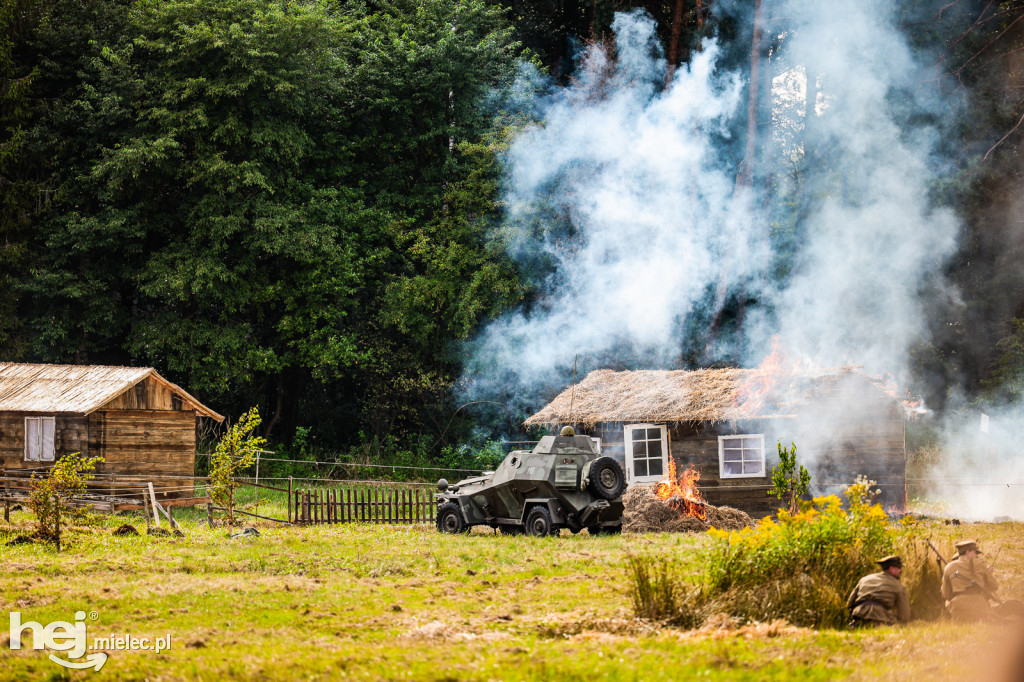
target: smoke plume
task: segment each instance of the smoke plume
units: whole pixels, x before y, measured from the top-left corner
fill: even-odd
[[[773,88],[772,114],[794,118],[805,131],[799,139],[779,142],[763,163],[799,165],[811,149],[828,154],[828,163],[802,167],[803,192],[818,194],[799,221],[798,240],[785,243],[786,255],[773,235],[772,198],[762,184],[749,191],[737,185],[734,132],[745,122],[744,75],[721,67],[719,46],[711,42],[663,88],[666,65],[650,18],[640,11],[615,16],[615,47],[597,44],[585,50],[574,82],[537,93],[533,106],[541,122],[521,133],[506,157],[508,218],[503,228],[513,254],[537,269],[538,300],[488,326],[474,344],[467,379],[468,395],[518,391],[540,404],[566,382],[577,355],[590,367],[673,367],[685,357],[755,363],[769,351],[769,339],[778,335],[787,353],[817,365],[859,364],[905,377],[907,348],[923,333],[925,309],[921,291],[934,289],[942,263],[954,248],[957,225],[952,213],[929,205],[928,187],[938,163],[930,155],[937,131],[908,123],[914,113],[941,107],[920,90],[921,68],[894,26],[890,2],[771,4],[789,22],[777,71],[799,86],[811,67],[822,96],[813,112],[796,111],[782,77]],[[711,338],[708,327],[724,302],[721,291],[741,291],[752,304],[740,337]],[[787,273],[777,274],[780,258],[791,264]],[[783,177],[787,168],[761,168]]]

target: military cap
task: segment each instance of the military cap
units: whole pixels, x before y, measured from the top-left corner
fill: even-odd
[[[963,556],[968,551],[974,550],[979,554],[983,553],[977,546],[976,540],[970,539],[968,540],[963,540],[955,544],[958,556]]]
[[[890,555],[876,561],[876,563],[880,565],[883,570],[888,568],[891,566],[902,568],[902,561],[900,557],[896,555]]]

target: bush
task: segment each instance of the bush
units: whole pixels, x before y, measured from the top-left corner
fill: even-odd
[[[234,478],[239,471],[252,465],[255,461],[257,452],[267,442],[261,437],[252,435],[253,431],[260,425],[261,421],[257,408],[253,407],[239,418],[237,423],[231,426],[217,445],[210,459],[210,493],[213,500],[217,505],[227,509],[229,526],[234,524],[234,492],[238,485]]]
[[[848,509],[844,509],[836,496],[816,498],[810,502],[801,502],[797,513],[780,510],[777,521],[765,517],[756,528],[737,531],[708,530],[709,544],[701,561],[706,571],[690,584],[647,559],[631,563],[631,589],[638,616],[656,618],[678,624],[698,624],[712,614],[723,613],[750,621],[771,621],[783,618],[796,625],[815,627],[843,627],[849,620],[845,599],[861,576],[878,570],[874,560],[894,551],[898,537],[882,507],[870,503],[870,482],[862,481],[848,490]],[[686,599],[677,598],[682,592],[688,595]]]
[[[104,461],[102,457],[84,458],[78,451],[61,457],[43,478],[38,478],[33,474],[31,482],[32,490],[27,504],[38,519],[37,537],[47,540],[58,540],[58,530],[61,526],[62,508],[64,504],[75,496],[86,491],[88,481],[94,477],[93,470],[96,464]],[[79,520],[89,511],[85,508],[68,510],[71,519]]]

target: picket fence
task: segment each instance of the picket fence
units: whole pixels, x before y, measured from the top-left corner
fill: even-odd
[[[432,523],[436,517],[437,503],[433,498],[433,491],[420,488],[383,488],[371,489],[318,488],[293,491],[290,495],[289,520],[302,524],[327,524],[355,522],[393,524],[415,524]]]

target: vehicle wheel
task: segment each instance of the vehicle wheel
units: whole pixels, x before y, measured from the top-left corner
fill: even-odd
[[[526,523],[526,532],[530,535],[540,537],[551,535],[553,523],[550,514],[546,508],[542,507],[535,507],[528,515]]]
[[[469,529],[462,515],[461,509],[457,503],[453,502],[446,502],[439,507],[437,513],[436,522],[439,532],[452,534],[467,533]]]
[[[520,526],[503,525],[499,526],[501,534],[508,536],[514,536],[521,535],[525,533],[525,529]]]
[[[617,461],[610,457],[605,456],[597,459],[592,463],[589,472],[588,489],[596,496],[610,501],[615,499],[622,494],[625,484],[625,478],[623,470]]]

